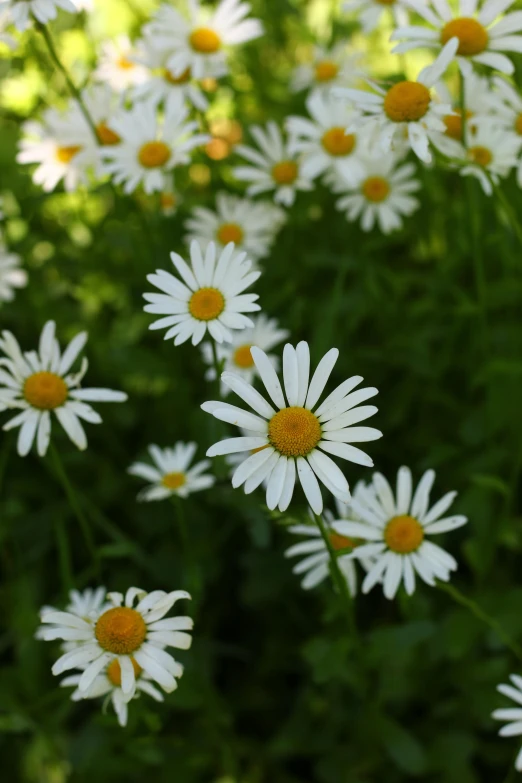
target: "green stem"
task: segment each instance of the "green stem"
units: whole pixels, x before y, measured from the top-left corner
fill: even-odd
[[[497,196],[503,208],[507,215],[509,222],[521,244],[522,244],[522,227],[517,217],[516,213],[508,199],[500,186],[490,179],[495,195]]]
[[[211,338],[210,343],[212,352],[213,366],[216,373],[217,386],[217,390],[218,398],[221,394],[221,375],[223,371],[224,360],[219,360],[218,358],[216,342]]]
[[[455,602],[468,609],[475,617],[483,622],[492,629],[519,660],[522,660],[522,649],[511,638],[497,620],[491,617],[473,600],[464,595],[453,585],[445,582],[437,581],[437,587],[450,595]]]
[[[61,576],[62,588],[65,594],[68,595],[70,591],[74,586],[73,576],[73,572],[69,548],[69,544],[65,527],[63,520],[57,517],[54,521],[54,530],[57,544],[60,572]]]
[[[183,505],[183,499],[176,495],[172,495],[172,499],[176,512],[178,525],[182,542],[184,558],[187,566],[187,580],[188,590],[191,594],[194,607],[198,606],[201,592],[201,582],[199,570],[195,559],[189,530],[187,524],[185,512]]]

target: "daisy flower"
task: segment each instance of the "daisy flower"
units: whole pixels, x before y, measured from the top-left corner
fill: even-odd
[[[165,173],[180,165],[188,163],[190,159],[190,152],[207,141],[208,135],[194,133],[198,126],[196,121],[187,122],[188,110],[180,94],[169,104],[162,122],[157,119],[155,106],[145,102],[137,104],[130,110],[122,112],[112,121],[111,128],[122,140],[118,145],[104,147],[101,154],[105,161],[105,170],[112,175],[116,184],[124,184],[124,193],[132,193],[141,183],[146,193],[163,190]]]
[[[311,62],[297,66],[292,76],[290,87],[292,91],[297,92],[304,90],[317,92],[326,97],[333,86],[347,87],[353,86],[362,74],[360,67],[361,53],[348,51],[346,43],[341,42],[329,49],[321,46],[314,46]]]
[[[199,344],[207,333],[218,343],[232,340],[231,328],[241,330],[254,324],[244,313],[256,311],[261,308],[256,302],[258,295],[241,293],[260,277],[260,272],[251,270],[251,262],[246,260],[246,253],[236,253],[234,243],[229,243],[218,256],[214,242],[209,243],[204,255],[197,241],[192,241],[190,248],[190,266],[177,253],[171,253],[172,262],[182,280],[163,270],[147,276],[147,280],[164,293],[158,294],[143,294],[148,303],[143,310],[147,312],[166,316],[151,324],[150,329],[169,328],[164,339],[174,338],[174,345],[179,345],[191,338],[193,346]]]
[[[256,19],[246,19],[251,8],[249,3],[238,0],[221,0],[214,12],[209,15],[206,8],[201,6],[199,0],[189,0],[188,9],[188,18],[169,5],[162,4],[147,27],[146,32],[152,39],[157,48],[168,52],[169,56],[167,66],[174,76],[178,77],[189,69],[195,80],[209,76],[216,77],[227,73],[225,47],[245,43],[261,36],[264,32],[261,22]]]
[[[453,530],[467,523],[467,518],[461,515],[443,516],[454,500],[456,492],[449,492],[429,509],[429,498],[435,475],[434,471],[429,470],[424,473],[412,498],[412,477],[409,468],[403,466],[398,470],[396,497],[384,476],[379,473],[373,474],[373,488],[363,489],[359,497],[352,502],[352,508],[360,519],[335,522],[333,526],[335,531],[341,535],[358,538],[371,543],[357,547],[350,556],[358,558],[365,557],[375,558],[374,564],[368,573],[362,585],[363,594],[368,592],[383,578],[384,595],[390,600],[394,597],[402,581],[409,595],[415,591],[415,573],[427,584],[434,586],[435,578],[445,581],[449,580],[451,571],[457,570],[457,563],[453,557],[426,538],[428,536]]]
[[[377,28],[381,22],[384,14],[391,12],[393,22],[394,26],[405,25],[408,20],[408,13],[405,5],[404,0],[351,0],[343,4],[343,10],[347,12],[356,14],[365,33],[371,32]]]
[[[198,445],[193,442],[189,443],[177,442],[173,448],[162,449],[155,445],[150,445],[148,448],[154,467],[147,463],[137,462],[131,465],[127,472],[152,483],[139,493],[138,500],[151,501],[164,499],[174,495],[184,498],[195,492],[210,488],[216,480],[212,475],[202,475],[211,464],[209,460],[201,461],[190,467]]]
[[[365,128],[370,135],[370,140],[378,144],[384,153],[388,153],[394,144],[406,138],[414,153],[422,160],[427,163],[431,162],[431,154],[428,149],[430,132],[437,131],[444,132],[445,128],[443,117],[451,113],[451,107],[434,100],[430,89],[441,77],[454,57],[459,41],[453,37],[444,47],[433,64],[421,71],[416,81],[402,80],[386,90],[376,84],[372,84],[373,92],[340,87],[334,93],[348,98],[362,115],[347,130]]]
[[[506,130],[513,132],[522,137],[522,97],[516,89],[504,79],[497,77],[494,80],[494,85],[496,89],[497,105],[497,119]],[[518,160],[517,171],[517,181],[520,187],[522,187],[522,157]]]
[[[518,11],[502,16],[507,9],[514,4],[515,0],[486,0],[481,4],[476,0],[460,0],[459,11],[453,10],[446,0],[427,1],[423,0],[407,0],[408,5],[427,22],[428,26],[402,26],[393,32],[391,40],[405,40],[392,50],[397,53],[424,47],[439,49],[452,39],[456,38],[458,43],[457,60],[463,73],[467,74],[471,71],[473,63],[488,66],[508,74],[514,73],[514,66],[511,60],[501,52],[522,52],[522,35],[517,35],[522,29],[522,13]]]
[[[58,8],[59,8],[71,13],[76,13],[77,9],[71,0],[0,0],[0,12],[6,9],[10,10],[12,22],[19,31],[24,31],[30,27],[34,18],[44,24],[56,18]]]
[[[89,364],[84,357],[79,371],[74,373],[69,372],[87,341],[87,332],[81,332],[70,342],[63,354],[55,337],[55,323],[51,320],[45,324],[41,334],[38,351],[22,352],[16,339],[9,331],[3,331],[0,340],[0,347],[6,358],[0,358],[0,410],[15,408],[23,410],[3,426],[4,431],[19,427],[18,452],[20,456],[27,456],[36,437],[38,455],[44,456],[49,445],[51,429],[51,411],[55,415],[72,442],[83,451],[87,446],[87,440],[80,419],[96,424],[102,421],[100,415],[87,403],[92,401],[105,402],[125,402],[128,396],[122,392],[99,388],[79,388]]]
[[[106,590],[103,586],[95,589],[87,588],[81,592],[75,589],[69,591],[69,602],[66,607],[65,611],[93,624],[94,620],[103,609],[109,607],[106,601]],[[52,625],[41,625],[37,630],[35,634],[35,638],[42,640],[48,641],[56,639],[56,627]],[[59,612],[60,610],[51,606],[44,606],[40,611],[40,619],[48,612]],[[75,641],[62,643],[62,649],[65,651],[75,648],[77,645]]]
[[[502,727],[499,733],[500,736],[507,737],[517,736],[522,734],[522,677],[516,674],[511,674],[510,679],[512,684],[501,684],[497,686],[497,690],[505,696],[515,702],[517,707],[497,709],[492,713],[492,717],[497,720],[506,721],[506,725]],[[522,773],[522,747],[515,760],[515,769]]]
[[[197,206],[193,208],[191,217],[184,223],[188,233],[185,238],[186,244],[195,239],[205,248],[211,240],[215,242],[218,250],[222,250],[229,242],[233,242],[238,250],[244,250],[253,261],[267,256],[277,233],[286,220],[286,212],[269,202],[252,200],[221,192],[216,195],[216,211]]]
[[[324,96],[319,93],[313,93],[307,98],[306,105],[312,120],[296,116],[288,117],[286,128],[289,134],[289,151],[300,156],[302,160],[301,170],[304,177],[313,179],[324,173],[334,173],[348,182],[353,182],[363,174],[364,170],[358,156],[358,140],[355,134],[346,132],[346,128],[351,124],[353,117],[353,109],[347,104],[333,98]]]
[[[296,155],[290,152],[288,143],[284,141],[280,130],[275,122],[268,122],[265,129],[258,126],[251,126],[250,131],[261,151],[241,144],[236,146],[236,152],[253,165],[245,166],[240,166],[233,169],[233,175],[239,180],[251,183],[247,190],[247,195],[251,196],[270,191],[275,191],[274,201],[288,207],[293,206],[296,190],[307,191],[312,190],[313,186],[310,180],[304,176]]]
[[[484,124],[477,127],[466,150],[461,145],[461,152],[463,159],[468,161],[460,170],[461,175],[473,175],[479,180],[486,195],[491,195],[493,191],[492,181],[498,185],[499,179],[507,176],[512,168],[519,165],[519,157],[522,144],[522,137],[501,127],[496,127],[489,124]]]
[[[225,371],[237,373],[245,382],[251,384],[257,375],[257,371],[250,351],[253,346],[257,347],[266,353],[268,359],[277,371],[279,360],[275,355],[268,353],[278,344],[289,337],[289,330],[279,328],[277,320],[268,318],[263,313],[252,319],[254,325],[233,335],[231,343],[217,345],[217,356]],[[209,380],[216,380],[216,371],[213,365],[213,354],[211,346],[206,343],[202,345],[203,360],[210,366],[205,376]],[[222,392],[225,396],[229,391],[227,386],[223,384]]]
[[[9,252],[4,243],[0,233],[0,302],[11,302],[14,298],[14,290],[27,286],[27,272],[21,268],[21,260],[19,255]]]
[[[193,628],[193,620],[185,616],[162,619],[178,599],[190,599],[189,593],[181,590],[169,592],[156,590],[149,593],[136,587],[130,587],[125,594],[114,592],[107,594],[111,607],[100,611],[94,621],[87,621],[67,612],[45,612],[41,622],[53,625],[54,631],[48,637],[77,642],[77,647],[61,656],[51,670],[55,676],[74,668],[85,668],[77,683],[80,694],[88,694],[95,679],[103,670],[117,662],[120,667],[121,690],[124,698],[128,700],[134,695],[137,683],[137,676],[142,670],[168,694],[176,688],[176,678],[181,676],[183,668],[164,648],[169,646],[180,649],[190,649],[192,638],[187,632]]]
[[[221,380],[256,412],[252,413],[220,401],[204,402],[202,409],[219,419],[255,432],[255,436],[227,439],[212,446],[207,452],[208,457],[253,450],[257,451],[238,466],[232,478],[233,488],[244,485],[245,494],[250,494],[267,478],[266,502],[269,509],[279,508],[283,513],[291,502],[297,475],[310,506],[316,514],[322,513],[323,503],[318,478],[333,495],[344,502],[351,501],[346,477],[328,454],[366,466],[374,464],[367,454],[350,444],[378,439],[383,433],[373,428],[351,426],[373,415],[378,410],[373,406],[355,407],[379,392],[374,388],[352,391],[364,379],[355,376],[343,382],[318,406],[319,401],[339,354],[338,349],[331,349],[322,359],[310,381],[310,352],[307,342],[300,342],[296,348],[289,344],[285,345],[283,356],[283,374],[286,399],[280,382],[271,362],[261,349],[252,346],[251,354],[262,381],[275,408],[258,392],[237,374],[224,372]]]
[[[121,92],[140,84],[150,78],[149,70],[139,62],[143,55],[139,47],[135,47],[127,36],[123,35],[110,41],[106,41],[101,44],[99,62],[97,67],[92,75],[95,80],[107,83],[114,91]]]

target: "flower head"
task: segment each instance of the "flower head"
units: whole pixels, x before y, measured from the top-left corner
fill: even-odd
[[[296,92],[307,90],[327,97],[332,87],[349,87],[354,85],[362,73],[360,66],[361,54],[357,52],[350,52],[347,48],[346,43],[341,42],[329,49],[319,46],[314,47],[311,61],[296,68],[292,76],[291,89]]]
[[[174,495],[185,498],[192,493],[209,488],[214,484],[215,478],[211,475],[203,475],[210,465],[208,460],[201,461],[190,467],[197,448],[196,443],[189,443],[177,442],[173,448],[160,449],[157,445],[150,445],[148,449],[154,466],[147,463],[138,462],[131,465],[128,472],[151,483],[138,495],[138,499],[148,501],[161,500]]]
[[[139,45],[135,47],[127,36],[123,35],[101,44],[99,62],[97,67],[93,74],[95,80],[106,83],[116,92],[122,92],[143,83],[150,78],[150,73],[147,67],[140,62],[143,57],[143,53]]]
[[[463,165],[459,172],[464,176],[471,175],[479,180],[485,193],[490,196],[493,191],[492,182],[497,184],[500,178],[506,177],[512,168],[517,166],[522,145],[522,137],[513,132],[500,127],[485,123],[477,127],[474,133],[468,141],[468,148],[460,147],[460,157]]]
[[[499,734],[504,737],[518,736],[522,734],[522,676],[515,674],[511,674],[510,679],[512,684],[501,684],[497,686],[497,690],[505,696],[515,702],[516,707],[496,709],[492,714],[492,717],[497,720],[505,721],[506,725],[501,728]],[[515,769],[520,772],[522,771],[522,747],[515,760]]]

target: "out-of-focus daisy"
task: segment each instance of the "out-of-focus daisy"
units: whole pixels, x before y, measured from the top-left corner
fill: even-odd
[[[384,235],[401,228],[403,224],[402,216],[410,216],[419,206],[419,201],[412,194],[419,190],[421,186],[420,181],[414,178],[415,168],[411,163],[402,164],[391,154],[384,156],[371,156],[367,154],[360,159],[364,169],[364,173],[353,186],[338,181],[333,188],[334,192],[344,194],[336,203],[337,209],[345,213],[348,221],[352,222],[360,219],[361,228],[365,231],[371,231],[377,225]]]
[[[256,413],[219,401],[205,402],[201,408],[217,418],[254,432],[256,436],[227,439],[212,446],[207,452],[207,457],[256,450],[236,470],[232,478],[233,488],[244,485],[245,493],[250,494],[267,478],[266,502],[270,509],[286,510],[292,498],[297,474],[311,509],[317,514],[322,513],[323,503],[318,478],[335,497],[345,502],[350,502],[348,483],[343,473],[328,454],[366,466],[374,464],[367,454],[350,444],[374,440],[383,434],[374,428],[350,426],[371,417],[378,410],[373,406],[355,407],[378,392],[374,387],[352,391],[364,379],[355,376],[343,382],[318,406],[319,401],[339,354],[338,349],[332,349],[324,356],[310,380],[310,352],[307,342],[302,342],[295,348],[287,343],[283,353],[283,374],[286,397],[272,363],[261,349],[252,346],[251,353],[258,372],[275,408],[238,374],[223,372],[222,381],[248,404]]]
[[[473,175],[479,180],[484,191],[487,195],[491,195],[493,191],[492,182],[498,184],[500,178],[506,177],[512,168],[519,165],[519,156],[522,145],[522,137],[501,127],[495,127],[488,123],[478,126],[466,150],[462,147],[462,162],[468,161],[460,170],[461,175]]]
[[[166,181],[159,195],[161,213],[167,217],[172,216],[176,213],[182,200],[181,196],[175,189],[171,183]]]
[[[227,72],[226,57],[226,47],[248,42],[263,35],[263,27],[259,19],[246,19],[251,9],[250,4],[241,0],[221,0],[214,12],[209,13],[207,8],[201,6],[199,0],[190,0],[187,17],[169,5],[162,4],[147,27],[145,32],[151,37],[158,49],[165,50],[169,55],[167,66],[174,76],[179,76],[189,69],[195,80],[208,76],[217,77]]]
[[[96,127],[98,138],[98,142],[103,146],[112,146],[120,143],[120,138],[111,127],[112,120],[118,115],[122,108],[122,98],[120,94],[116,92],[107,84],[94,84],[83,91],[82,97],[90,115]]]
[[[349,52],[345,42],[340,42],[330,49],[320,46],[314,47],[311,62],[297,66],[292,76],[291,89],[296,92],[307,90],[327,96],[332,86],[348,87],[354,85],[362,74],[360,66],[361,56],[360,52]]]
[[[438,49],[454,38],[458,40],[457,60],[463,73],[469,73],[474,63],[488,66],[508,74],[514,73],[514,66],[511,60],[501,52],[522,52],[522,35],[517,35],[522,29],[522,15],[518,12],[507,14],[494,23],[508,8],[514,4],[515,0],[484,0],[479,11],[480,0],[460,0],[459,11],[453,10],[446,0],[429,1],[423,0],[407,0],[407,4],[427,22],[428,26],[400,27],[392,33],[391,40],[405,40],[392,50],[397,53],[409,51],[417,48],[426,47]]]
[[[396,497],[384,475],[377,473],[373,475],[373,487],[361,492],[360,496],[352,501],[352,507],[359,519],[335,522],[333,526],[335,531],[344,536],[357,538],[370,543],[356,547],[351,556],[356,558],[367,557],[375,558],[375,562],[363,582],[362,591],[367,594],[382,577],[384,594],[389,599],[393,598],[402,581],[408,594],[415,591],[415,573],[428,585],[434,585],[436,578],[447,582],[457,565],[454,558],[438,546],[429,541],[426,537],[453,530],[467,523],[467,518],[461,515],[443,516],[454,500],[456,492],[449,492],[429,509],[429,498],[435,475],[434,471],[429,470],[424,473],[412,498],[412,477],[409,468],[402,467],[398,470]]]
[[[106,41],[101,44],[99,61],[96,70],[92,73],[95,80],[107,83],[114,90],[120,92],[140,84],[150,78],[150,72],[140,61],[143,55],[139,47],[135,47],[127,36],[122,35],[110,41]]]
[[[198,345],[208,332],[217,343],[233,340],[230,330],[242,330],[254,324],[244,313],[257,311],[261,308],[256,302],[258,295],[242,293],[260,277],[260,271],[251,271],[251,262],[246,260],[246,254],[236,252],[234,243],[229,243],[217,257],[215,243],[209,243],[204,255],[197,241],[192,241],[190,248],[190,266],[177,253],[171,253],[171,260],[182,280],[163,270],[147,276],[147,280],[164,293],[143,294],[146,301],[145,311],[166,316],[151,324],[150,329],[168,329],[164,339],[174,338],[174,344],[178,345],[192,338],[192,345]]]
[[[238,250],[244,250],[253,261],[267,256],[277,233],[286,220],[286,212],[269,202],[255,201],[221,192],[216,195],[216,211],[200,206],[193,207],[192,215],[185,223],[187,234],[185,241],[197,240],[203,248],[212,240],[216,243],[218,250],[222,249],[230,242],[234,242]]]
[[[98,613],[95,622],[84,620],[69,612],[44,612],[41,623],[53,625],[53,638],[78,642],[77,647],[61,656],[51,670],[55,676],[74,668],[85,668],[77,683],[80,693],[89,694],[91,686],[97,676],[115,661],[119,663],[121,687],[125,700],[131,699],[135,692],[138,670],[136,665],[169,694],[176,688],[176,679],[182,675],[183,667],[163,648],[170,647],[189,650],[192,639],[188,633],[193,627],[192,619],[185,616],[162,619],[178,599],[190,599],[189,593],[181,590],[169,592],[155,590],[149,593],[139,588],[130,587],[125,594],[113,592],[106,595],[112,606]]]
[[[69,372],[87,341],[88,333],[82,332],[75,336],[62,354],[55,336],[55,323],[49,320],[42,330],[38,351],[22,352],[16,339],[9,331],[3,331],[0,340],[0,348],[6,357],[0,359],[0,410],[15,408],[23,410],[3,426],[4,431],[19,427],[18,452],[22,457],[28,454],[36,437],[38,455],[44,456],[49,445],[51,429],[51,412],[53,412],[73,443],[81,450],[87,448],[87,439],[80,419],[96,425],[102,421],[101,416],[87,403],[92,402],[125,402],[128,396],[122,392],[98,388],[79,388],[88,366],[87,358],[83,358],[80,370],[74,373]]]
[[[522,676],[515,674],[511,674],[510,679],[512,684],[501,684],[497,686],[497,690],[516,703],[517,707],[496,709],[492,714],[492,717],[497,720],[505,721],[507,724],[500,729],[499,735],[503,737],[509,737],[522,735]],[[515,769],[522,773],[522,747],[515,760]]]
[[[350,0],[343,4],[343,10],[347,12],[356,14],[365,33],[371,32],[378,27],[384,14],[391,12],[393,22],[395,26],[407,24],[408,18],[408,14],[404,0]]]
[[[128,111],[122,112],[112,121],[111,128],[122,140],[118,145],[104,147],[101,153],[105,161],[106,171],[112,175],[116,184],[124,184],[125,193],[131,193],[141,184],[146,193],[162,191],[165,179],[165,174],[176,166],[189,163],[191,151],[209,140],[206,134],[195,134],[198,124],[194,121],[187,122],[188,109],[183,100],[183,96],[179,95],[171,101],[162,122],[157,118],[155,105],[145,102],[139,103]]]
[[[94,625],[96,619],[100,612],[105,608],[110,608],[106,601],[106,590],[103,586],[95,589],[91,588],[87,588],[81,592],[73,588],[69,593],[69,602],[65,608],[65,612],[72,614]],[[44,625],[40,625],[35,634],[35,638],[48,641],[56,639],[55,630],[53,625]],[[40,611],[40,619],[48,612],[59,612],[60,610],[51,606],[44,606]],[[76,642],[66,642],[61,646],[65,651],[76,647]]]
[[[496,89],[497,107],[497,113],[496,118],[505,129],[514,132],[522,138],[522,97],[516,89],[504,79],[497,77],[494,80],[494,85]],[[517,180],[520,187],[522,187],[522,157],[520,157],[518,162],[517,171]]]
[[[24,288],[27,284],[27,274],[25,270],[21,268],[21,259],[19,255],[9,252],[3,241],[1,233],[0,234],[0,302],[9,302],[13,300],[15,295],[15,289]]]
[[[11,12],[11,20],[18,30],[23,31],[30,27],[34,18],[44,24],[56,18],[57,12],[59,8],[71,13],[76,13],[77,9],[71,0],[0,0],[0,12],[7,9]]]
[[[454,57],[459,41],[453,37],[444,47],[433,64],[422,70],[416,81],[402,80],[386,90],[376,84],[372,84],[373,92],[344,88],[336,88],[336,94],[347,97],[362,115],[352,123],[348,130],[363,128],[369,135],[369,141],[378,144],[385,153],[393,148],[394,143],[407,138],[412,150],[423,161],[430,163],[429,140],[430,132],[444,132],[446,126],[442,118],[451,113],[451,106],[434,101],[430,88],[437,83]]]
[[[239,155],[247,160],[252,165],[234,167],[233,174],[237,179],[251,183],[247,190],[247,195],[252,196],[271,191],[275,191],[274,200],[289,208],[294,203],[296,191],[310,191],[313,187],[311,181],[303,175],[301,167],[296,155],[289,150],[288,142],[284,141],[280,130],[275,122],[268,122],[265,129],[258,126],[251,126],[250,131],[261,151],[244,145],[238,145],[235,150]]]
[[[223,363],[224,371],[235,372],[248,383],[252,383],[257,374],[257,370],[250,349],[254,346],[267,353],[267,357],[277,371],[279,362],[278,357],[269,353],[273,348],[289,336],[289,330],[279,328],[277,320],[268,318],[263,313],[252,319],[254,325],[234,334],[231,343],[218,345],[217,350],[217,359]],[[213,355],[211,346],[205,343],[202,347],[203,356],[205,361],[209,366],[206,376],[209,380],[214,380],[217,372],[213,366]],[[222,394],[228,394],[229,388],[222,383]]]
[[[166,448],[162,449],[155,445],[150,445],[148,448],[154,467],[148,463],[138,462],[131,465],[128,472],[152,483],[139,493],[138,499],[146,501],[161,500],[174,495],[184,498],[188,497],[191,493],[206,489],[214,485],[215,479],[212,475],[202,475],[211,464],[209,460],[203,460],[190,467],[197,449],[197,444],[193,442],[189,443],[177,442],[173,448]]]
[[[490,80],[472,72],[463,78],[464,92],[464,102],[466,109],[466,135],[469,142],[476,131],[477,125],[487,121],[495,121],[495,117],[498,110],[498,100],[491,88]],[[443,134],[434,131],[430,136],[432,143],[442,152],[449,157],[455,157],[458,153],[458,148],[454,142],[463,143],[463,125],[460,98],[457,100],[452,94],[444,82],[439,81],[436,86],[437,97],[443,104],[452,106],[451,112],[442,118],[445,126]]]
[[[289,134],[289,151],[302,157],[302,171],[303,177],[313,179],[322,174],[332,172],[349,182],[354,182],[365,172],[358,156],[358,140],[355,134],[346,132],[346,128],[351,124],[354,115],[351,106],[337,99],[325,96],[319,93],[313,93],[307,98],[306,105],[312,120],[303,117],[293,116],[288,118],[286,127]]]

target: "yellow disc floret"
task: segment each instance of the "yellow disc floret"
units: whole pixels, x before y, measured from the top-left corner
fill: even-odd
[[[26,401],[33,407],[42,410],[52,410],[58,408],[64,404],[67,399],[68,393],[68,388],[66,383],[61,377],[54,373],[46,371],[42,371],[34,374],[28,377],[25,382],[23,392]]]
[[[493,158],[491,151],[487,148],[483,146],[475,146],[468,149],[468,154],[473,162],[483,167],[485,167],[490,164]]]
[[[116,687],[121,687],[121,667],[118,660],[114,658],[107,668],[106,675],[110,682]],[[139,677],[142,671],[142,667],[131,657],[131,662],[134,670],[135,678]]]
[[[334,531],[330,531],[329,536],[330,542],[334,550],[337,551],[350,548],[354,548],[356,544],[353,540],[349,538],[339,534]]]
[[[372,176],[365,180],[362,186],[362,193],[369,202],[379,203],[385,200],[388,196],[390,192],[390,184],[385,178],[377,176]]]
[[[310,453],[317,445],[321,438],[321,429],[318,418],[310,411],[304,408],[294,406],[281,410],[272,417],[268,426],[268,437],[271,444],[278,452],[287,457],[303,457]]]
[[[232,241],[237,245],[241,244],[244,234],[242,229],[237,223],[226,223],[221,225],[216,234],[218,240],[221,244],[225,245]]]
[[[104,146],[111,146],[119,144],[121,140],[120,136],[116,133],[104,122],[100,122],[96,128],[97,133],[100,143]]]
[[[401,515],[393,518],[389,521],[384,531],[384,538],[389,549],[399,554],[408,554],[417,550],[420,546],[424,538],[424,531],[422,526],[417,519],[408,515]]]
[[[163,72],[163,75],[165,79],[169,84],[176,85],[187,83],[191,77],[191,70],[189,66],[178,76],[173,75],[173,74],[169,69],[165,68]]]
[[[117,65],[120,69],[125,70],[130,70],[136,67],[136,64],[123,55],[117,60]]]
[[[334,127],[325,132],[321,140],[323,148],[331,155],[336,157],[341,156],[345,156],[351,153],[355,146],[356,140],[354,134],[346,134],[344,127]]]
[[[136,610],[126,607],[116,607],[108,610],[99,617],[95,627],[95,636],[101,647],[105,650],[118,655],[128,655],[137,650],[146,638],[147,630],[145,622],[141,614]]]
[[[233,361],[235,365],[243,369],[248,369],[252,367],[254,363],[251,353],[251,344],[247,344],[237,348],[233,355]]]
[[[444,45],[451,39],[455,37],[459,39],[459,45],[456,53],[461,56],[473,56],[481,53],[486,49],[488,42],[488,32],[482,24],[472,17],[462,17],[450,21],[442,28],[440,41]]]
[[[146,168],[156,168],[165,165],[171,157],[171,150],[169,146],[163,142],[159,141],[152,141],[144,144],[140,149],[138,154],[138,158],[141,165]]]
[[[298,175],[298,167],[296,163],[292,161],[282,161],[273,166],[272,171],[272,176],[275,182],[280,185],[289,185],[294,183]]]
[[[184,473],[180,472],[172,472],[164,475],[161,482],[164,486],[170,490],[175,490],[183,486],[186,482],[186,477]]]
[[[211,287],[204,287],[195,292],[191,297],[189,304],[189,310],[193,317],[202,321],[208,321],[216,319],[223,311],[225,306],[225,301],[223,295],[218,289]]]
[[[221,47],[221,40],[218,34],[213,29],[201,27],[194,30],[189,37],[189,41],[191,46],[194,51],[204,54],[211,54],[217,52]]]
[[[73,158],[81,151],[82,147],[77,145],[73,145],[71,146],[58,146],[56,149],[56,157],[59,162],[65,164],[70,163]]]
[[[431,100],[431,96],[429,90],[422,84],[418,82],[408,81],[401,81],[389,89],[384,99],[384,110],[389,119],[395,122],[407,122],[416,121],[422,118],[428,110]]]
[[[318,63],[315,67],[315,77],[316,81],[321,82],[327,82],[333,80],[337,75],[339,71],[339,66],[337,63],[329,61],[323,61]]]

